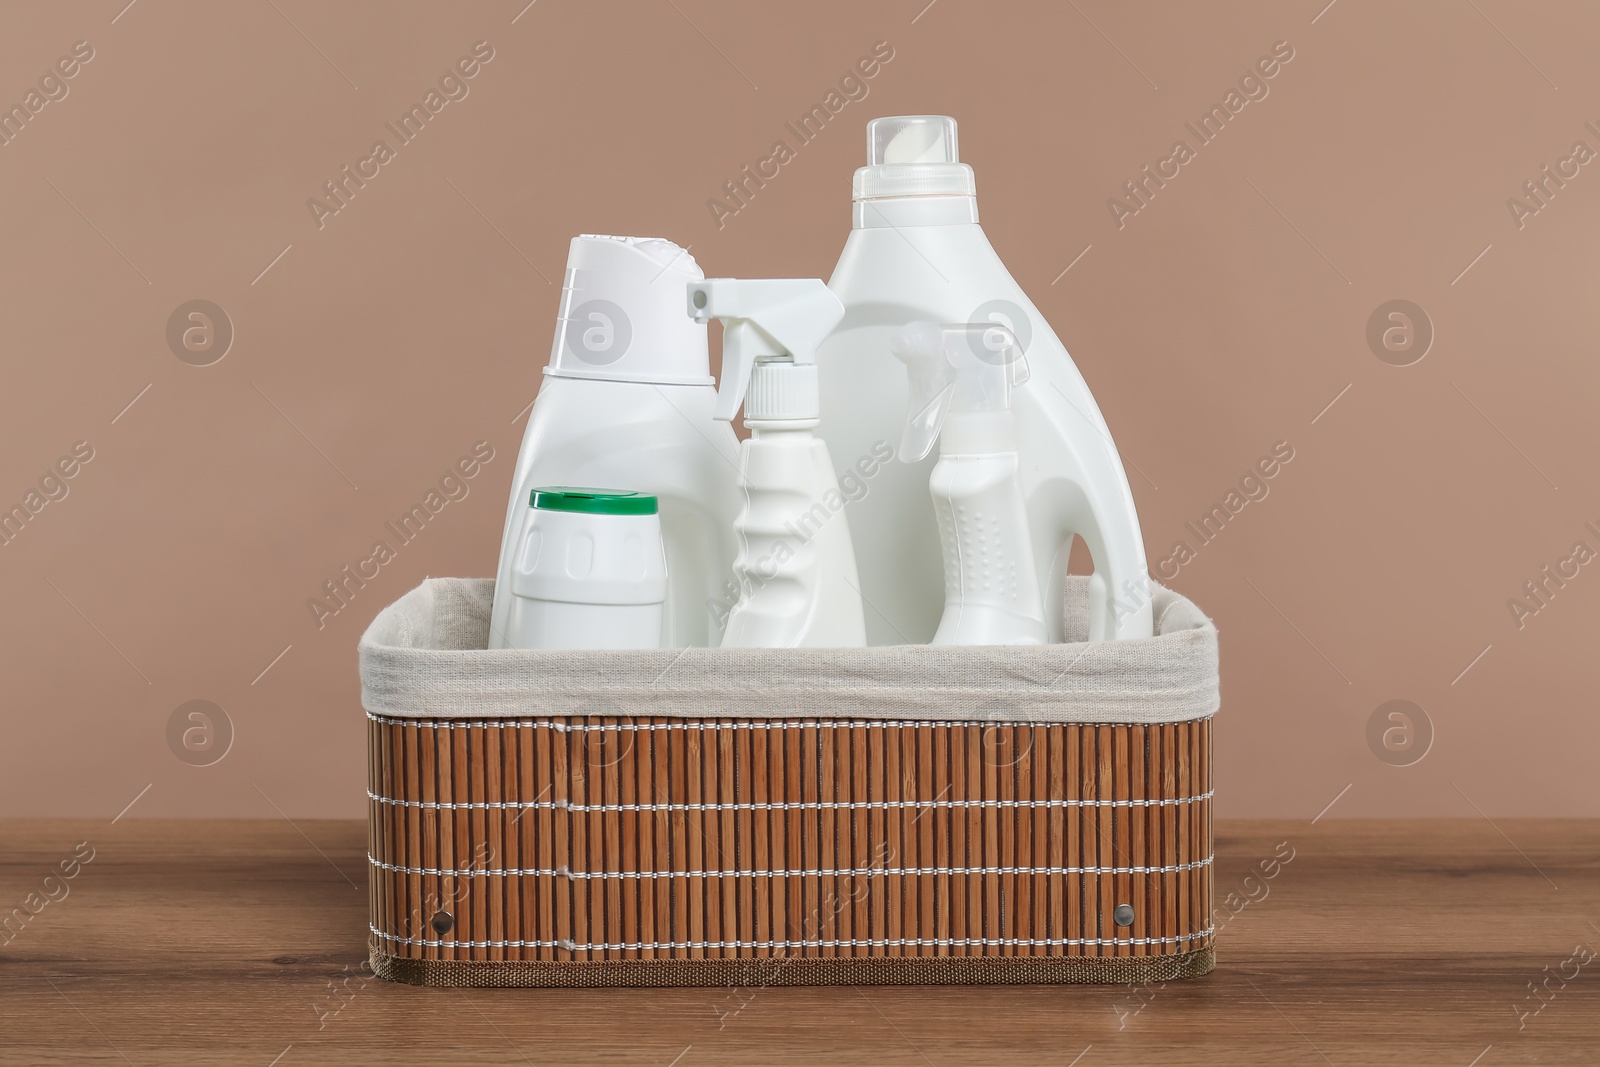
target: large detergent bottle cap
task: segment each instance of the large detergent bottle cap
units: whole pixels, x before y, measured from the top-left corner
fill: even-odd
[[[949,454],[987,454],[1015,451],[1015,431],[1011,411],[1011,389],[1028,380],[1029,372],[1015,336],[1006,327],[990,323],[937,324],[916,321],[895,334],[891,342],[891,353],[906,365],[909,377],[909,402],[899,456],[908,463],[923,459],[943,433],[942,452]]]
[[[816,349],[844,316],[844,306],[820,279],[711,279],[687,284],[687,313],[702,324],[716,317],[724,323],[722,375],[715,411],[715,418],[731,422],[743,402],[747,420],[815,420],[820,413],[815,362]]]
[[[867,125],[868,165],[857,170],[853,179],[853,196],[855,200],[932,195],[975,196],[975,178],[971,166],[959,162],[957,122],[949,116],[889,116],[872,120]]]
[[[682,315],[683,284],[705,277],[692,256],[682,247],[662,238],[623,237],[587,234],[572,238],[558,317],[547,373],[554,376],[667,384],[711,384],[706,328]]]

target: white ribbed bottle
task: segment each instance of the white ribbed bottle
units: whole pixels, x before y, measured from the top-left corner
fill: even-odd
[[[866,639],[854,552],[840,492],[826,444],[812,433],[819,423],[816,367],[780,359],[758,362],[753,369],[745,403],[745,424],[752,436],[741,445],[740,470],[747,499],[735,523],[738,548],[734,567],[740,595],[727,620],[723,647],[861,647]]]

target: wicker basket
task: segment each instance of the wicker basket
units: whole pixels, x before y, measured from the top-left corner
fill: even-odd
[[[436,579],[385,611],[363,640],[363,681],[369,721],[371,956],[377,974],[406,982],[443,985],[752,985],[858,983],[1007,983],[1160,981],[1203,974],[1213,968],[1210,714],[1215,708],[1215,630],[1193,609],[1148,644],[1163,661],[1138,721],[1049,721],[1052,716],[1114,714],[1130,700],[1098,659],[1082,670],[1116,700],[1075,699],[1047,704],[1018,693],[1014,663],[987,650],[921,650],[922,668],[898,662],[911,649],[816,653],[696,651],[686,680],[653,683],[648,706],[610,676],[623,667],[613,654],[473,652],[473,626],[487,627],[487,583]],[[851,695],[790,690],[786,680],[816,672],[816,656],[850,656]],[[958,719],[941,671],[997,682]],[[737,677],[771,676],[771,702],[718,674],[729,655],[751,657]],[[707,689],[732,691],[744,714],[685,715]],[[906,714],[905,695],[926,682],[942,715]],[[484,683],[498,668],[570,684]],[[880,698],[863,676],[915,670]],[[1080,645],[1076,660],[1057,647],[1049,667],[1096,658],[1102,646]],[[804,704],[780,719],[757,712]]]

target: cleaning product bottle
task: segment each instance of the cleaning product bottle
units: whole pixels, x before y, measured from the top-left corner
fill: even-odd
[[[841,495],[826,444],[812,434],[819,422],[815,345],[833,329],[844,311],[832,293],[817,279],[736,280],[714,279],[688,284],[689,314],[702,323],[718,317],[724,324],[722,378],[715,415],[730,422],[743,402],[750,438],[741,447],[739,466],[746,501],[735,522],[738,544],[734,570],[739,595],[728,616],[723,647],[857,647],[866,642],[855,557]]]
[[[661,644],[666,647],[716,645],[721,639],[721,625],[709,607],[730,578],[735,546],[733,524],[740,507],[738,442],[730,427],[713,419],[716,392],[709,365],[706,328],[683,314],[684,284],[704,277],[693,258],[677,245],[663,239],[582,235],[572,240],[549,366],[529,417],[511,488],[495,589],[489,647],[508,648],[506,628],[511,602],[509,580],[532,489],[550,485],[624,486],[658,498],[668,577]]]
[[[817,353],[822,405],[830,415],[820,430],[835,454],[847,460],[895,438],[906,397],[906,380],[889,349],[894,332],[915,321],[1003,324],[1015,337],[1032,373],[1013,395],[1021,479],[1049,641],[1062,640],[1064,581],[1073,534],[1083,537],[1092,558],[1090,639],[1150,637],[1149,579],[1136,509],[1118,453],[1092,394],[1062,344],[1004,267],[979,225],[973,170],[958,159],[956,122],[940,115],[875,119],[868,124],[868,165],[855,171],[853,228],[828,285],[845,306],[845,318]],[[871,492],[849,506],[866,600],[878,610],[869,620],[870,644],[931,639],[942,615],[942,556],[927,488],[930,464],[915,465],[890,464],[876,477]]]
[[[909,403],[899,457],[908,463],[923,460],[938,439],[941,453],[928,481],[944,557],[944,609],[932,645],[1042,644],[1047,631],[1029,532],[1018,460],[1015,420],[1011,410],[1012,387],[1027,381],[1027,367],[1009,331],[997,325],[915,323],[894,336],[891,352],[906,365],[909,379]]]
[[[507,647],[525,649],[636,649],[660,647],[667,576],[657,498],[634,491],[567,487],[535,488],[526,508],[510,579],[510,606],[505,632]]]

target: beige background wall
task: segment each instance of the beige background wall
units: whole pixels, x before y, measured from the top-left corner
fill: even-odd
[[[1337,815],[1600,815],[1594,779],[1600,562],[1583,567],[1519,628],[1506,602],[1582,541],[1600,551],[1596,333],[1600,164],[1583,166],[1519,225],[1506,201],[1582,142],[1600,151],[1600,11],[1585,3],[1498,0],[1131,3],[818,2],[780,5],[685,0],[590,5],[557,0],[425,4],[99,0],[0,8],[0,102],[19,101],[80,40],[94,53],[0,152],[1,505],[18,504],[79,441],[94,454],[0,551],[5,748],[0,810],[15,815],[139,816],[361,816],[365,773],[354,643],[374,612],[428,575],[489,575],[521,429],[548,347],[568,238],[581,231],[660,235],[688,244],[710,275],[828,275],[845,238],[866,119],[901,112],[957,115],[990,239],[1073,351],[1128,460],[1154,568],[1180,539],[1197,551],[1171,582],[1214,615],[1223,633],[1224,707],[1217,726],[1220,815]],[[320,630],[306,604],[480,440],[495,457],[410,545]],[[708,201],[882,40],[894,57],[757,197],[718,227]],[[340,212],[317,223],[306,201],[356,161],[478,41],[494,58]],[[1157,161],[1279,41],[1294,58],[1121,229],[1106,201]],[[224,359],[194,367],[168,347],[168,317],[196,298],[223,308],[236,334]],[[191,699],[222,707],[235,735],[220,762],[190,767],[169,748],[168,719]],[[1368,345],[1368,318],[1398,298],[1423,308],[1435,336],[1420,363],[1390,366]],[[1281,441],[1295,456],[1210,544],[1185,531]],[[1432,728],[1426,755],[1369,744],[1368,719],[1388,700],[1413,701]]]

